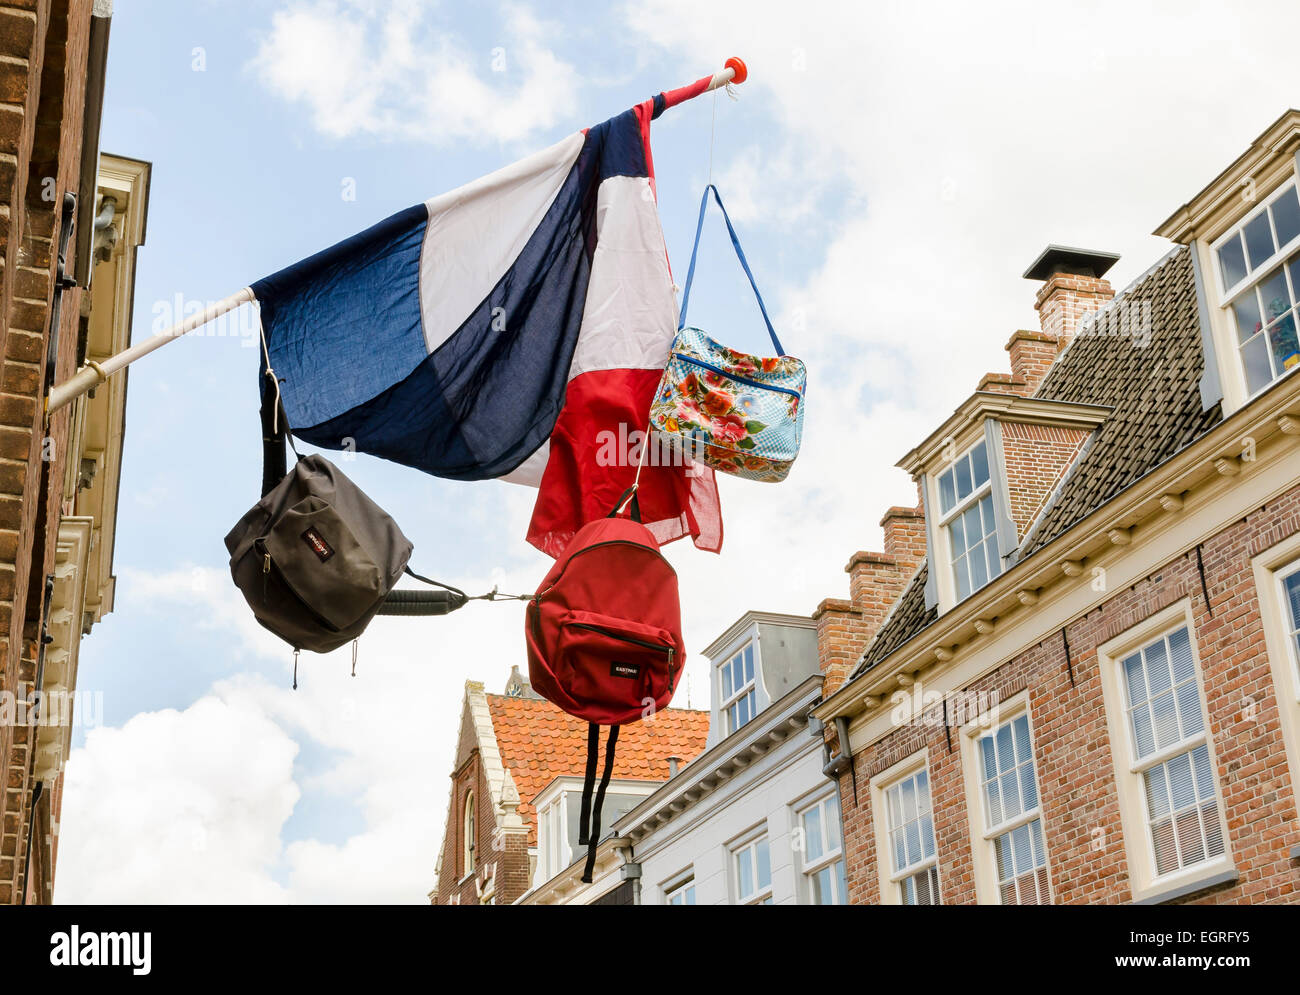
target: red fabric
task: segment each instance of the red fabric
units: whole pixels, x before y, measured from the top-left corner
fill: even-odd
[[[649,423],[649,407],[663,371],[623,369],[582,373],[568,384],[565,404],[550,438],[550,452],[529,526],[528,542],[549,555],[558,558],[583,525],[606,516],[637,475],[637,460],[632,433],[643,432]],[[658,445],[647,449],[637,492],[644,522],[660,546],[690,534],[699,549],[720,552],[723,537],[719,495],[713,471],[705,466],[650,465],[653,461],[662,462]]]
[[[665,109],[670,108],[684,101],[695,97],[705,92],[713,77],[709,75],[701,78],[693,83],[671,90],[665,91],[662,94],[665,100]]]
[[[565,711],[588,722],[615,726],[636,721],[668,705],[685,663],[676,573],[660,553],[652,534],[644,526],[624,518],[602,518],[583,527],[549,571],[527,608],[525,626],[532,688]]]

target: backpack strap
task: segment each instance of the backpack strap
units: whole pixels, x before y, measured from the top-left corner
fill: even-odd
[[[634,482],[633,486],[624,491],[607,517],[612,518],[618,518],[625,507],[629,507],[631,520],[637,523],[642,523],[642,519],[637,494],[637,486]]]
[[[592,722],[589,726],[588,756],[580,818],[580,834],[579,845],[583,843],[582,835],[587,825],[587,814],[590,806],[590,831],[586,833],[587,856],[581,881],[585,883],[591,883],[600,836],[601,814],[605,793],[611,777],[620,726],[610,726],[607,742],[604,766],[599,784],[595,793],[594,806],[590,797],[599,743],[599,726]]]
[[[712,192],[724,218],[734,249],[754,291],[771,339],[779,355],[784,356],[785,352],[775,332],[754,278],[735,231],[715,185],[709,184],[706,188],[701,202],[694,242],[682,303],[679,321],[679,329],[685,327],[689,297],[694,275],[703,223],[707,208],[709,192]]]

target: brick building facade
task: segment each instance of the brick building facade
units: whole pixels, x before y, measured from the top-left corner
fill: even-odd
[[[581,780],[585,769],[587,725],[537,695],[515,668],[502,695],[487,694],[480,682],[467,681],[451,784],[447,818],[436,867],[437,883],[428,895],[433,905],[513,904],[534,886],[538,862],[538,814],[533,802],[558,781]],[[660,711],[651,722],[639,722],[622,727],[608,797],[613,797],[627,784],[646,786],[668,780],[671,759],[689,762],[705,749],[709,713],[671,708]]]
[[[1158,230],[1175,248],[1117,296],[1103,277],[1115,256],[1052,246],[1024,276],[1037,281],[1041,329],[1011,337],[1011,375],[988,374],[973,397],[900,463],[919,484],[919,522],[885,517],[885,553],[855,553],[848,566],[850,599],[823,601],[816,614],[827,695],[813,713],[826,723],[831,749],[851,755],[858,791],[840,776],[850,901],[859,904],[1069,903],[1298,903],[1300,897],[1300,448],[1300,350],[1294,332],[1300,293],[1300,199],[1296,193],[1300,114],[1292,110]]]
[[[0,395],[0,717],[0,757],[5,779],[0,804],[0,903],[48,902],[53,884],[63,765],[70,743],[67,725],[80,636],[112,606],[112,540],[126,383],[108,386],[47,419],[43,399],[51,382],[64,380],[82,364],[122,348],[127,343],[135,248],[142,240],[149,166],[120,159],[106,190],[98,174],[99,121],[111,4],[108,0],[14,0],[0,5]],[[101,274],[92,290],[91,271]]]

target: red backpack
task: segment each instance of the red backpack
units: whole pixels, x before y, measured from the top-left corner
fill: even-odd
[[[580,818],[579,844],[589,846],[583,882],[591,881],[604,794],[611,777],[619,726],[642,718],[668,705],[685,663],[676,573],[660,552],[653,534],[642,524],[634,488],[624,494],[610,516],[586,524],[576,534],[541,583],[526,609],[526,633],[531,687],[565,711],[588,722],[588,748]],[[603,772],[592,803],[601,724],[610,726]],[[618,516],[625,506],[630,508],[631,520]]]

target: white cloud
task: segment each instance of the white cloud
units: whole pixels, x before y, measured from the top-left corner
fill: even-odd
[[[432,881],[447,799],[446,778],[466,678],[504,684],[510,661],[524,661],[522,608],[519,603],[473,604],[442,618],[378,618],[360,640],[357,677],[352,679],[350,646],[324,656],[302,654],[297,692],[289,688],[290,652],[257,624],[222,570],[196,568],[155,575],[127,570],[120,579],[119,612],[146,605],[192,623],[234,650],[284,667],[280,683],[244,671],[219,681],[189,709],[138,713],[121,728],[94,729],[69,759],[55,898],[61,902],[423,902]],[[329,826],[309,822],[298,839],[288,821],[300,798],[348,825],[358,816],[361,828],[336,843]],[[469,590],[529,590],[537,582],[529,571],[496,571],[491,579],[463,578]],[[309,753],[322,763],[305,770],[301,761]],[[527,515],[510,525],[521,535]]]
[[[363,0],[303,0],[273,14],[270,29],[249,66],[270,92],[305,109],[318,132],[335,139],[369,136],[440,144],[515,142],[573,117],[579,78],[574,67],[556,57],[545,43],[553,30],[521,6],[505,6],[499,44],[477,50],[455,35],[448,24],[435,18],[435,6],[411,1],[380,5]]]
[[[136,715],[121,727],[90,730],[85,747],[74,751],[67,769],[59,848],[57,895],[59,902],[125,904],[143,902],[259,903],[285,901],[286,895],[269,874],[280,853],[279,831],[300,795],[291,775],[297,744],[256,709],[238,707],[207,695],[183,711],[167,710]]]

